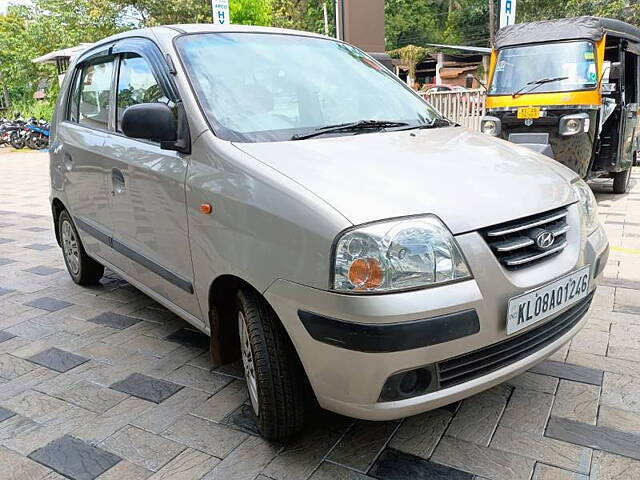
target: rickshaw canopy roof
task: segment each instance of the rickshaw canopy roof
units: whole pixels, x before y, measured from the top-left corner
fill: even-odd
[[[578,17],[544,21],[516,24],[505,27],[499,30],[496,36],[496,48],[529,44],[582,39],[596,41],[600,41],[605,33],[617,37],[624,38],[633,42],[640,42],[640,29],[623,21],[607,18],[583,16]]]

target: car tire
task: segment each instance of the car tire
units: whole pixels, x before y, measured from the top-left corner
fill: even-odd
[[[241,355],[251,404],[259,431],[264,438],[270,440],[279,440],[299,432],[302,428],[304,420],[306,379],[292,343],[275,313],[265,301],[256,293],[249,290],[238,291],[236,315],[239,331]]]
[[[58,231],[61,247],[62,247],[65,264],[70,275],[74,282],[80,285],[96,285],[104,274],[104,266],[99,263],[87,255],[83,246],[76,228],[68,212],[63,209],[58,218]]]
[[[631,167],[626,170],[613,174],[613,192],[617,194],[622,194],[626,193],[630,178],[631,174]]]

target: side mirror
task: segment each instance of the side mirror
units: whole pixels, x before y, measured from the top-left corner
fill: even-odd
[[[177,130],[176,119],[174,113],[166,104],[160,103],[143,103],[128,107],[124,112],[121,119],[121,130],[127,137],[145,139],[158,140],[163,144],[166,142],[175,142],[177,139]]]

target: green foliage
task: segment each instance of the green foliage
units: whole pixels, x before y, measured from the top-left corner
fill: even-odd
[[[323,4],[326,3],[329,23],[329,35],[335,35],[335,0],[272,0],[273,14],[272,26],[308,31],[318,33],[324,33],[324,21]]]
[[[404,65],[407,67],[409,75],[412,79],[416,79],[416,66],[424,59],[428,52],[426,48],[413,45],[408,45],[406,46],[389,52],[390,56],[400,59]]]

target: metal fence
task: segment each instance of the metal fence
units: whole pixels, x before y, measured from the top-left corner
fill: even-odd
[[[486,93],[484,89],[468,89],[466,90],[440,91],[438,92],[419,92],[419,94],[438,110],[445,117],[470,129],[479,130],[481,117],[485,115],[486,110],[485,105]]]

